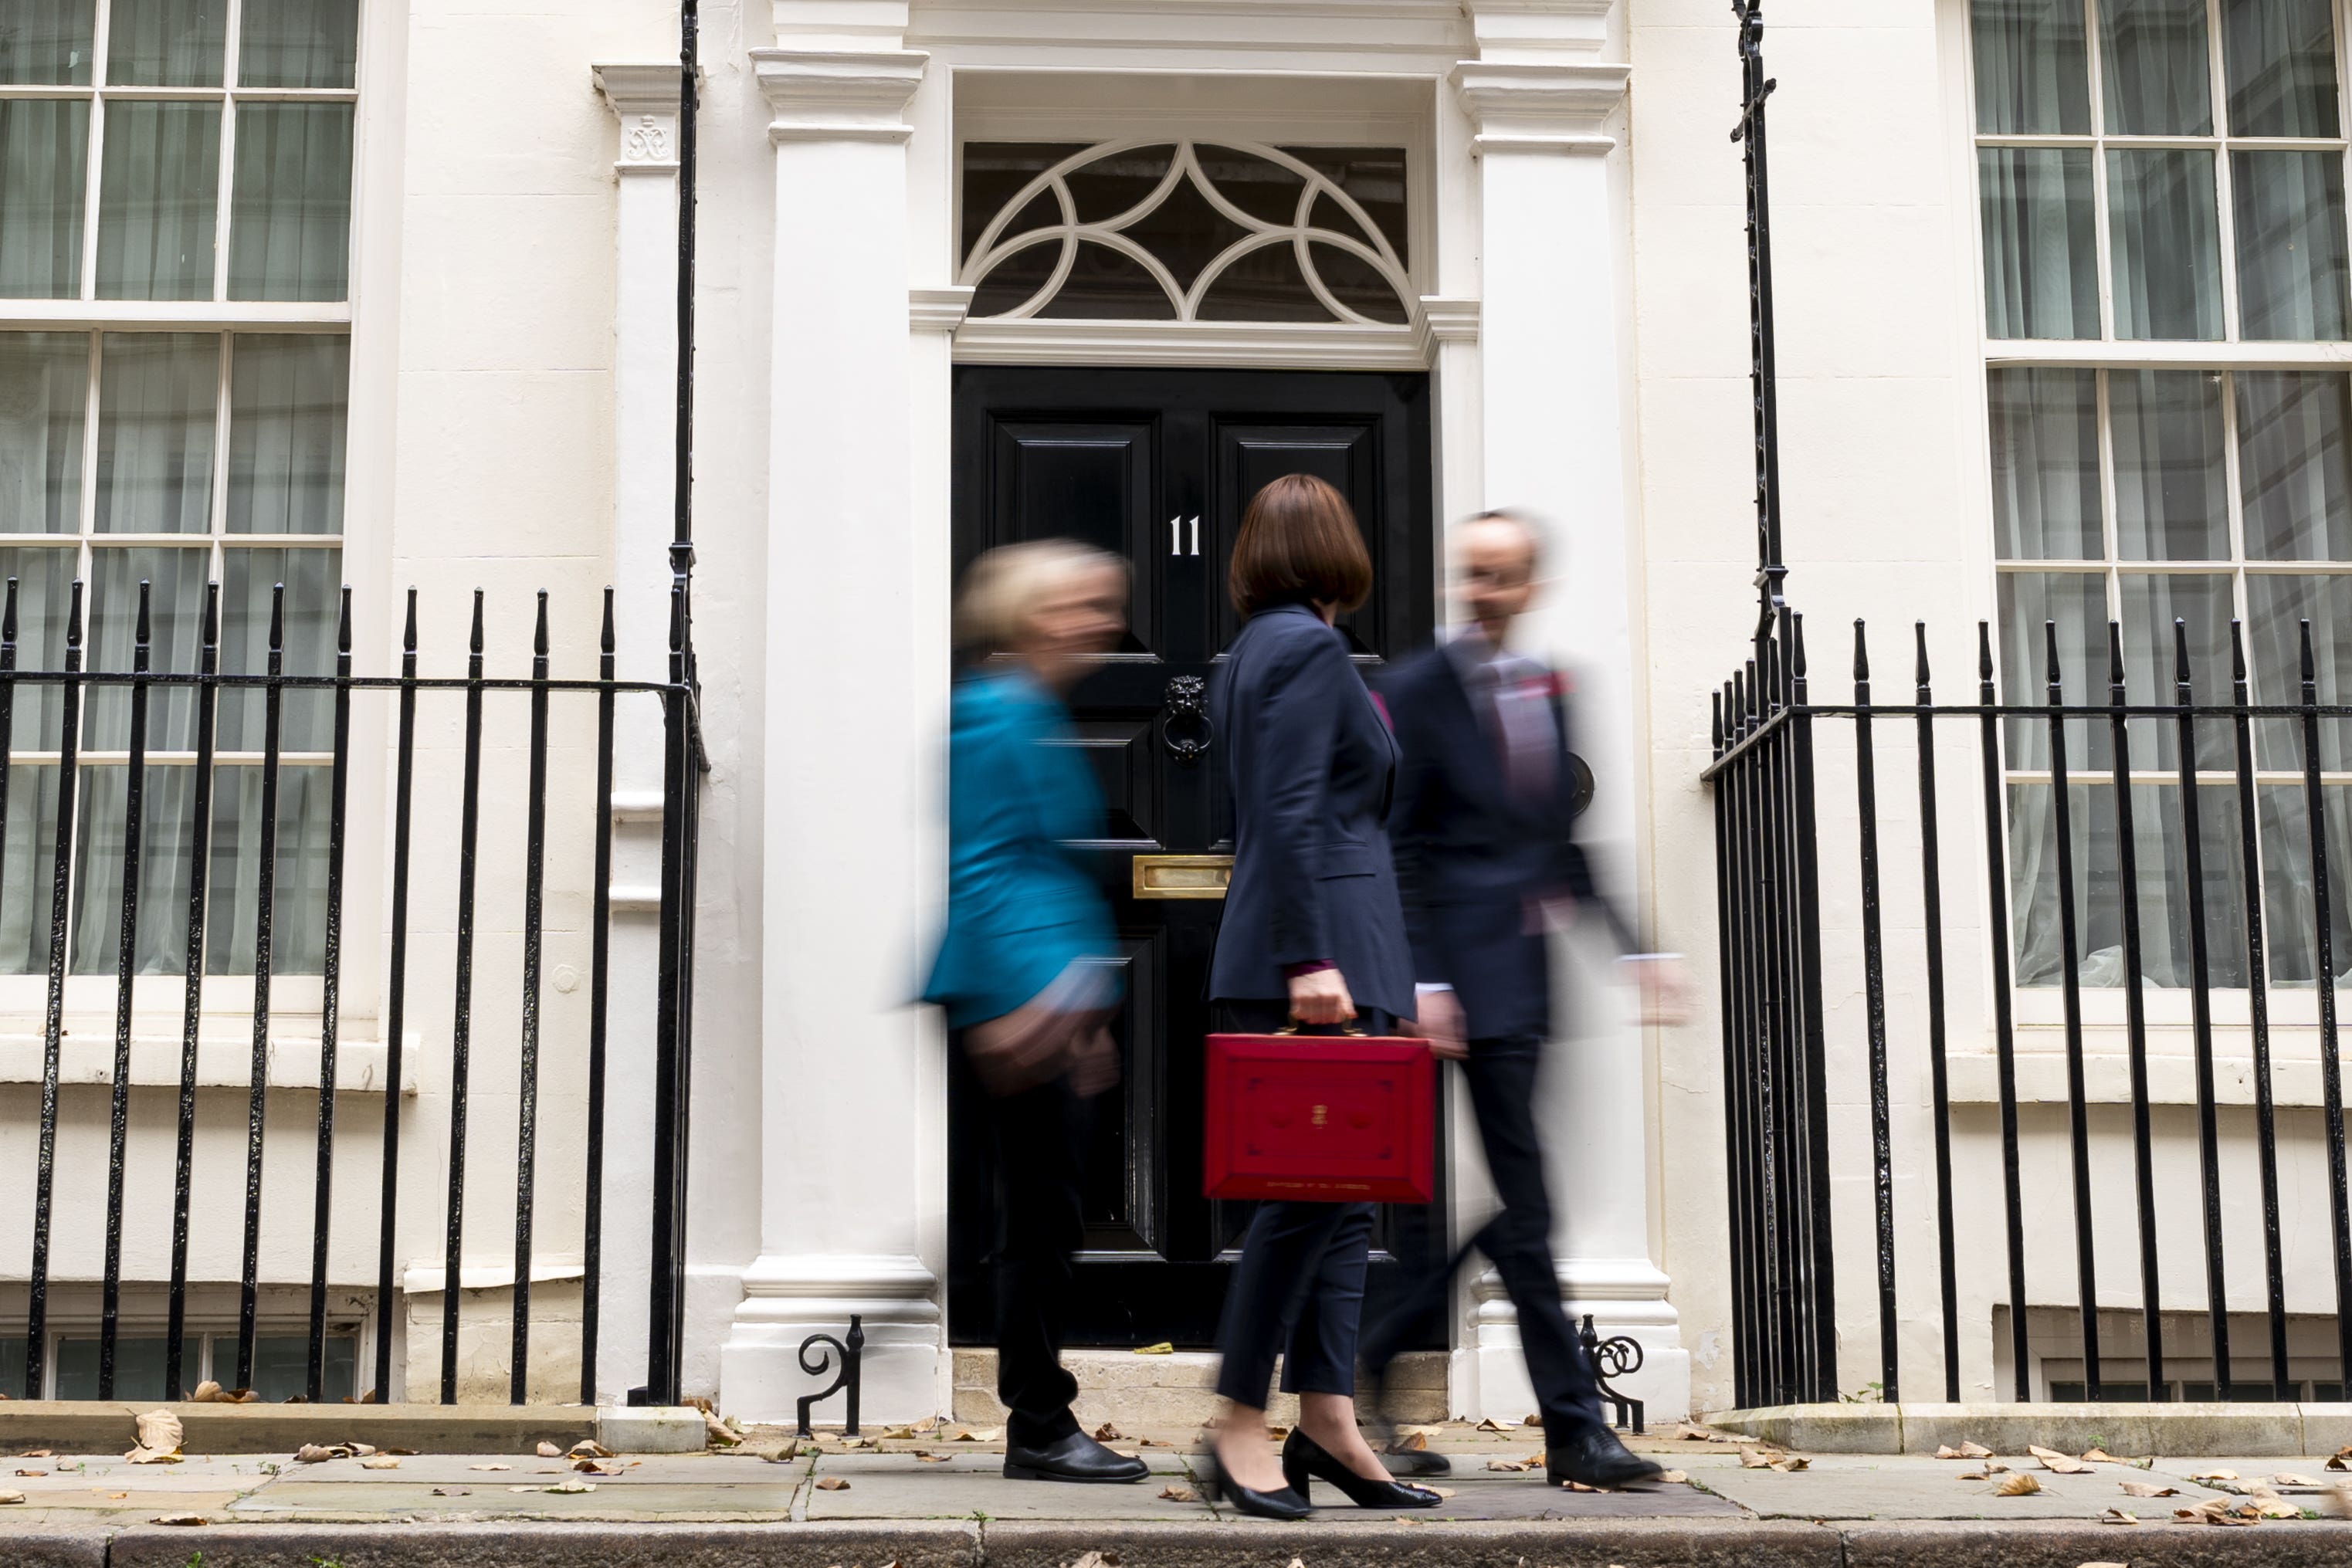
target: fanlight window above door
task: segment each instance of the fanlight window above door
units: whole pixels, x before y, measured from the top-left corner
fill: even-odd
[[[1407,325],[1414,292],[1408,275],[1406,155],[1402,149],[1290,147],[1184,141],[1127,141],[1097,144],[972,142],[962,152],[962,284],[974,287],[971,318]]]

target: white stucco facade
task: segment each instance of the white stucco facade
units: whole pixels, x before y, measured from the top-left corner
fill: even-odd
[[[946,1040],[908,998],[934,926],[945,866],[938,777],[949,684],[950,385],[961,363],[1425,371],[1433,407],[1432,514],[1532,507],[1559,521],[1561,580],[1539,612],[1541,642],[1576,674],[1580,744],[1601,781],[1587,836],[1661,944],[1688,955],[1697,1005],[1671,1028],[1633,1022],[1604,954],[1579,939],[1559,955],[1569,998],[1544,1123],[1570,1310],[1642,1341],[1653,1420],[1732,1405],[1707,698],[1744,651],[1756,610],[1738,67],[1723,0],[713,0],[701,12],[695,612],[710,770],[704,786],[687,1389],[748,1420],[789,1420],[812,1333],[866,1332],[865,1414],[889,1422],[944,1412],[953,1398],[948,1339]],[[363,0],[345,570],[362,669],[392,668],[399,590],[420,587],[427,673],[461,665],[472,587],[489,599],[488,660],[518,673],[530,655],[530,593],[547,589],[561,676],[593,674],[601,592],[615,586],[619,672],[660,678],[668,623],[677,187],[675,8],[654,0]],[[1809,613],[1820,690],[1842,698],[1846,626],[1868,616],[1885,684],[1906,692],[1913,620],[1927,620],[1940,690],[1974,696],[1976,622],[1997,615],[1966,0],[1821,0],[1769,16],[1780,411],[1790,595]],[[1397,329],[968,319],[957,161],[965,141],[1106,141],[1131,136],[1404,147],[1412,171],[1411,320]],[[363,1359],[383,1333],[410,1397],[432,1397],[445,1285],[440,1183],[446,1179],[454,822],[420,815],[403,1082],[384,1082],[389,708],[362,707],[353,837],[331,1276]],[[615,766],[611,1074],[600,1398],[642,1381],[659,730],[650,704],[623,709]],[[573,812],[551,843],[534,1390],[571,1398],[577,1385],[583,1069],[591,824]],[[1851,1388],[1877,1375],[1851,744],[1824,738],[1823,923],[1843,1371]],[[1940,1385],[1910,752],[1888,753],[1889,1003],[1906,1379]],[[513,1029],[477,1030],[464,1377],[503,1398],[512,1280]],[[2275,1002],[2289,1309],[2332,1312],[2316,1028],[2308,988]],[[196,1165],[200,1294],[232,1317],[249,1041],[234,983],[210,1003]],[[2065,1134],[2055,994],[2020,993],[2029,1276],[2036,1307],[2073,1301]],[[317,984],[280,992],[262,1280],[291,1291],[308,1280]],[[142,1322],[160,1317],[179,990],[142,979],[125,1274]],[[1995,1180],[1990,955],[1980,898],[1946,910],[1957,1169]],[[2090,998],[2102,1301],[2137,1302],[2119,994]],[[1490,1274],[1465,1284],[1449,1330],[1454,1411],[1517,1419],[1531,1406],[1509,1303]],[[1958,1204],[1964,1397],[2007,1386],[1997,1186]],[[2198,1204],[2186,998],[2149,1002],[2161,1201],[2187,1216]],[[103,1171],[110,979],[70,994],[63,1166]],[[2242,992],[2218,1001],[2227,1221],[2251,1249],[2258,1223]],[[0,1159],[27,1163],[39,1068],[40,976],[0,977]],[[379,1128],[387,1092],[403,1098],[397,1303],[373,1301]],[[1949,735],[1943,881],[1981,890],[1982,822],[1968,795],[1977,765]],[[62,1196],[54,1316],[80,1322],[98,1268],[89,1218],[100,1194]],[[2204,1272],[2186,1220],[2166,1232],[2165,1307],[2203,1310]],[[520,984],[519,931],[483,934],[477,992],[506,1009]],[[488,737],[488,795],[510,804],[524,763],[518,725]],[[1486,1200],[1466,1126],[1457,1126],[1456,1224]],[[0,1280],[29,1248],[29,1216],[0,1204]],[[485,835],[485,885],[519,876],[517,835]],[[559,721],[560,779],[593,763],[583,719]],[[457,742],[446,716],[427,721],[418,756],[446,774]],[[2263,1303],[2252,1251],[2235,1257],[2230,1301]],[[0,303],[0,325],[63,321]]]

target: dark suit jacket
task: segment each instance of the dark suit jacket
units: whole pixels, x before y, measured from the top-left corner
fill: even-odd
[[[1508,789],[1498,747],[1474,706],[1453,655],[1440,646],[1401,662],[1381,684],[1402,757],[1392,824],[1397,865],[1418,982],[1452,986],[1465,1011],[1466,1034],[1475,1040],[1549,1033],[1550,1026],[1549,959],[1542,925],[1528,918],[1533,900],[1566,893],[1609,921],[1622,945],[1632,940],[1622,920],[1595,887],[1588,862],[1571,836],[1575,780],[1569,760],[1567,715],[1559,697],[1552,700],[1557,752],[1552,797],[1532,806],[1515,800]]]
[[[1213,678],[1208,709],[1234,801],[1234,862],[1211,967],[1210,997],[1220,1001],[1287,998],[1286,966],[1320,959],[1337,964],[1357,1005],[1413,1018],[1413,977],[1384,821],[1391,795],[1397,753],[1387,726],[1347,655],[1344,638],[1306,606],[1283,605],[1264,610],[1247,622]]]

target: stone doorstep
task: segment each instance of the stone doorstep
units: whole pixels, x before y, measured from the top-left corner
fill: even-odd
[[[530,1455],[541,1440],[565,1447],[598,1435],[598,1411],[586,1406],[406,1404],[377,1405],[171,1403],[119,1400],[110,1401],[0,1401],[0,1454],[45,1448],[66,1453],[121,1453],[134,1446],[136,1416],[156,1409],[169,1410],[182,1420],[183,1451],[192,1455],[289,1453],[307,1443],[365,1442],[378,1448],[404,1448],[425,1451]]]
[[[1123,1427],[1195,1429],[1214,1416],[1218,1406],[1213,1385],[1218,1360],[1213,1352],[1181,1352],[1147,1356],[1125,1350],[1076,1349],[1064,1352],[1064,1365],[1076,1378],[1080,1390],[1074,1408],[1082,1424],[1090,1428],[1107,1420]],[[1448,1354],[1441,1351],[1401,1354],[1392,1365],[1388,1384],[1388,1410],[1396,1419],[1415,1423],[1433,1423],[1446,1419]],[[997,1353],[990,1348],[964,1348],[954,1351],[952,1419],[974,1425],[1001,1426],[1007,1415],[995,1392]],[[1278,1423],[1292,1424],[1297,1416],[1296,1398],[1276,1392],[1268,1416]]]
[[[2342,1562],[2352,1550],[2352,1525],[2317,1524],[2230,1531],[2145,1527],[2130,1531],[2088,1524],[1885,1524],[1836,1528],[1797,1521],[1612,1521],[1427,1526],[1315,1520],[1301,1524],[1144,1523],[1091,1526],[999,1521],[769,1525],[514,1522],[510,1524],[134,1526],[113,1535],[64,1531],[9,1538],[9,1563],[40,1568],[184,1568],[200,1551],[204,1568],[315,1568],[321,1561],[382,1568],[826,1568],[853,1563],[935,1568],[1064,1568],[1087,1551],[1116,1554],[1124,1568],[1277,1568],[1294,1557],[1316,1563],[1380,1564],[1381,1568],[1517,1568],[1519,1563],[1645,1563],[1665,1568],[2075,1568],[2084,1562],[2128,1558],[2134,1568],[2276,1568]]]
[[[1985,1404],[1797,1405],[1725,1412],[1705,1417],[1705,1424],[1796,1449],[1822,1453],[1933,1455],[1938,1448],[1973,1441],[2002,1454],[2021,1453],[2031,1444],[2075,1453],[2095,1444],[2121,1456],[2268,1458],[2327,1454],[2352,1441],[2352,1405],[2213,1404]]]

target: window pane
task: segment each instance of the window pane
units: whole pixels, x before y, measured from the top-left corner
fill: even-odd
[[[2231,154],[2242,333],[2248,340],[2334,340],[2347,338],[2347,264],[2342,152],[2238,152]]]
[[[14,1335],[0,1335],[0,1392],[13,1398],[28,1396],[24,1385],[26,1370],[26,1336],[20,1333]]]
[[[165,1391],[166,1343],[163,1337],[133,1339],[126,1336],[117,1339],[113,1394],[121,1399],[161,1400]],[[68,1338],[59,1341],[54,1396],[61,1400],[94,1400],[99,1396],[100,1341],[94,1335],[87,1338]]]
[[[2118,551],[2125,559],[2183,560],[2230,559],[2221,377],[2209,371],[2111,371],[2108,391],[2114,452]]]
[[[2263,572],[2247,576],[2249,656],[2254,699],[2258,704],[2296,704],[2302,702],[2300,621],[2311,621],[2318,700],[2323,706],[2352,702],[2352,577],[2271,575]],[[2290,718],[2257,719],[2258,762],[2265,768],[2302,768],[2301,720]],[[2321,768],[2331,771],[2352,768],[2352,720],[2323,717],[2318,721]]]
[[[219,339],[212,334],[106,334],[102,356],[95,528],[101,533],[204,533],[209,531],[217,402]]]
[[[2087,134],[2091,131],[2083,8],[2077,0],[1971,0],[1971,23],[1978,131],[1987,134],[2039,133]]]
[[[226,530],[247,534],[339,533],[342,519],[349,340],[339,336],[239,336],[234,340],[226,507]]]
[[[308,1395],[309,1341],[304,1335],[257,1336],[252,1385],[262,1403],[275,1403]],[[348,1336],[327,1336],[322,1341],[322,1401],[334,1402],[354,1396],[355,1341]]]
[[[272,909],[272,973],[277,974],[322,973],[330,768],[322,766],[287,766],[280,769],[275,882]],[[250,975],[255,969],[263,768],[247,765],[217,768],[208,890],[206,973]]]
[[[150,763],[142,782],[141,856],[134,950],[137,974],[184,974],[195,769],[192,766]],[[77,913],[73,953],[74,973],[106,975],[116,973],[120,940],[129,768],[110,763],[83,769],[77,846]]]
[[[215,87],[223,85],[227,0],[110,0],[107,77],[110,85]]]
[[[0,296],[43,298],[74,298],[79,295],[89,115],[87,100],[0,99]]]
[[[0,974],[37,974],[46,973],[51,926],[51,887],[56,847],[58,768],[54,763],[28,764],[19,758],[9,769],[5,848],[9,885],[21,894],[0,900]]]
[[[2211,127],[2206,0],[2102,0],[2101,63],[2107,135],[2210,134]]]
[[[0,578],[15,578],[18,583],[17,669],[57,671],[64,668],[71,581],[76,574],[78,557],[74,548],[0,549]],[[55,750],[59,747],[63,688],[50,684],[16,685],[13,701],[11,744],[14,749]]]
[[[2049,701],[2046,622],[2056,621],[2063,699],[2067,706],[2108,700],[2105,578],[2097,572],[2042,573],[2002,572],[1999,579],[2001,639],[2000,694],[2003,704],[2043,706]],[[2007,766],[2013,768],[2048,768],[2051,761],[2049,723],[2039,717],[2012,716],[2006,721]],[[2066,720],[2067,761],[2071,773],[2108,767],[2106,723],[2076,718]]]
[[[2178,786],[2140,784],[2132,787],[2133,835],[2143,984],[2184,988],[2193,984],[2191,896]],[[2078,983],[2085,988],[2121,988],[2126,980],[2120,829],[2111,781],[2072,785],[2068,791]],[[2063,981],[2062,931],[2059,915],[2056,838],[2052,786],[2030,784],[2010,786],[2010,871],[2017,922],[2014,939],[2016,984],[2055,988]],[[2209,984],[2221,988],[2245,984],[2244,934],[2241,915],[2246,896],[2233,789],[2221,786],[2198,789]]]
[[[2144,980],[2161,987],[2186,988],[2194,984],[2191,886],[2188,875],[2186,835],[2180,811],[2180,789],[2168,785],[2136,785],[2133,789],[2134,838],[2139,889]],[[2200,785],[2195,791],[2200,810],[2199,828],[2209,984],[2221,988],[2243,988],[2247,983],[2245,911],[2250,897],[2234,785]],[[2121,956],[2118,945],[2116,977],[2103,984],[2121,984]]]
[[[89,344],[87,333],[0,333],[0,533],[78,533]]]
[[[0,11],[0,84],[83,85],[91,82],[95,12],[94,0],[44,0],[32,4],[13,4]],[[0,1377],[0,1390],[16,1386]]]
[[[2264,785],[2259,789],[2265,923],[2272,983],[2284,987],[2315,986],[2318,972],[2309,817],[2305,792],[2301,785]],[[2339,988],[2352,968],[2352,788],[2323,788],[2324,824],[2329,882],[2332,969]]]
[[[243,105],[238,108],[236,166],[233,204],[228,295],[234,299],[341,299],[348,294],[348,249],[354,109],[350,103]]]
[[[2225,703],[2231,698],[2229,623],[2234,615],[2231,577],[2219,574],[2125,574],[2119,581],[2128,695],[2134,704],[2170,704],[2177,700],[2177,664],[2174,621],[2183,622],[2189,648],[2192,698],[2197,703]],[[2179,756],[2176,721],[2140,717],[2130,722],[2134,767],[2177,768]],[[2234,736],[2226,722],[2197,721],[2199,768],[2223,768],[2234,767]]]
[[[353,86],[358,37],[357,0],[246,0],[240,26],[240,85],[296,88],[348,89]]]
[[[226,674],[266,674],[274,584],[285,585],[283,673],[321,676],[333,674],[338,602],[340,551],[332,549],[233,549],[226,551],[221,667]],[[330,751],[333,741],[330,694],[316,689],[286,692],[281,711],[281,751]],[[261,751],[265,744],[265,693],[257,688],[223,692],[218,706],[220,744],[223,750]]]
[[[2253,559],[2352,559],[2352,484],[2347,484],[2347,430],[2352,423],[2346,376],[2336,372],[2271,372],[2242,371],[2236,373],[2240,443],[2240,474],[2246,556]]]
[[[2339,133],[2335,50],[2330,15],[2331,0],[2224,0],[2223,20],[2231,133],[2240,136],[2336,137]]]
[[[2087,151],[1984,148],[1979,153],[1988,335],[1995,338],[2096,339],[2100,334],[2096,271],[2093,167]]]
[[[2124,339],[2212,340],[2221,338],[2221,264],[2212,153],[2195,150],[2112,150],[2107,152],[2113,287],[2116,337]]]
[[[1997,553],[2002,559],[2097,559],[2103,557],[2095,372],[2083,369],[1997,369],[1989,372],[1990,419]]]
[[[123,672],[133,669],[140,581],[150,581],[150,668],[158,672],[195,673],[199,667],[203,610],[211,557],[207,548],[100,548],[93,549],[85,667],[94,671]],[[184,686],[156,685],[150,689],[148,745],[151,751],[189,750],[194,747],[194,692]],[[96,749],[126,750],[129,745],[130,688],[121,685],[91,686],[85,700],[84,746]]]
[[[213,292],[221,109],[214,103],[111,100],[107,104],[98,247],[97,292],[101,298],[210,299]]]

